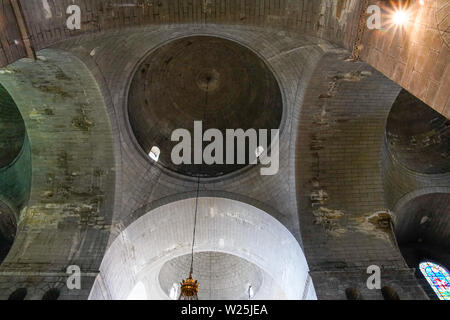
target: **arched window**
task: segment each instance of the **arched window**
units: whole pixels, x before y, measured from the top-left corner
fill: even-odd
[[[385,300],[400,300],[400,298],[398,294],[392,287],[386,286],[382,288],[381,287],[381,292],[384,299]]]
[[[175,282],[170,290],[169,295],[172,300],[178,300],[178,299],[180,295],[180,286],[177,284]]]
[[[27,289],[25,288],[20,288],[16,290],[9,296],[8,300],[24,300],[27,294]]]
[[[424,262],[419,265],[421,271],[425,278],[433,289],[438,297],[442,300],[450,300],[450,276],[448,271],[443,267],[437,264],[430,262]]]
[[[362,300],[362,297],[359,291],[355,288],[347,288],[345,291],[345,293],[348,301],[349,300]]]
[[[60,290],[56,288],[53,288],[49,290],[43,295],[42,300],[58,300],[58,299],[60,295]]]

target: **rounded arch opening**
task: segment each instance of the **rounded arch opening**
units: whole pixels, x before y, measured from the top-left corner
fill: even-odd
[[[400,300],[400,298],[398,294],[392,287],[386,286],[380,289],[384,300]]]
[[[445,265],[450,263],[450,245],[449,241],[450,215],[450,194],[446,188],[441,188],[441,190],[434,188],[422,189],[407,195],[399,201],[395,211],[395,232],[399,247],[407,265],[411,268],[415,269],[415,275],[420,285],[430,299],[437,299],[436,293],[431,286],[421,267],[424,262],[434,263],[438,260],[440,265]]]
[[[441,264],[426,260],[419,264],[419,270],[422,276],[426,281],[429,287],[425,290],[432,298],[436,298],[440,300],[450,300],[450,274],[448,270],[443,266]]]
[[[58,299],[60,295],[60,290],[57,288],[51,288],[43,295],[42,300],[58,300]]]
[[[9,296],[8,300],[13,300],[17,301],[21,300],[25,300],[25,298],[27,294],[27,289],[25,288],[20,288],[18,289],[17,289]]]
[[[13,99],[4,87],[0,83],[0,169],[9,165],[18,157],[24,145],[26,133],[25,124],[17,106]]]
[[[450,206],[450,193],[442,192],[432,192],[432,190],[428,193],[418,194],[410,199],[400,204],[395,211],[395,231],[397,239],[400,245],[411,243],[423,243],[433,245],[437,245],[448,248],[450,247],[450,212],[448,209]]]
[[[362,296],[359,290],[355,288],[347,288],[345,291],[346,296],[347,300],[363,300]]]
[[[31,179],[31,162],[30,147],[24,120],[13,98],[3,85],[0,83],[0,264],[5,260],[13,244],[17,230],[17,223],[20,211],[26,204],[29,198]]]
[[[308,273],[308,266],[303,252],[296,239],[280,222],[261,210],[242,202],[228,199],[207,197],[199,199],[196,244],[193,257],[204,261],[194,265],[194,274],[207,275],[212,271],[203,271],[195,267],[212,267],[209,261],[213,255],[216,260],[237,264],[240,270],[246,270],[246,277],[234,277],[229,281],[234,281],[237,288],[245,293],[249,285],[253,287],[255,299],[316,299],[315,290]],[[183,261],[188,258],[191,250],[195,203],[195,199],[186,199],[167,204],[155,209],[142,216],[119,234],[105,254],[100,271],[90,295],[90,299],[126,299],[137,283],[142,282],[146,289],[148,299],[169,299],[171,287],[177,278],[179,282],[188,275],[189,270],[184,270]],[[261,290],[255,290],[258,286],[257,281],[262,278],[265,283],[272,280],[273,286],[263,295]],[[218,292],[213,298],[228,299]],[[237,296],[233,299],[245,299],[246,295]],[[165,286],[161,285],[160,276],[164,278]],[[167,264],[172,264],[173,268],[167,268]],[[108,288],[107,293],[101,288]]]
[[[450,172],[450,120],[440,114],[411,94],[407,90],[402,90],[394,103],[387,120],[386,129],[386,137],[388,144],[388,148],[392,157],[403,166],[412,171],[423,174],[442,174]]]
[[[14,242],[17,230],[17,224],[16,217],[13,210],[5,203],[0,200],[0,265],[4,261],[8,254]]]
[[[211,252],[199,252],[194,254],[194,265],[197,271],[195,279],[200,283],[200,290],[198,296],[199,300],[242,300],[272,298],[285,300],[287,298],[281,289],[269,274],[259,267],[245,259],[241,258],[237,256],[220,252]],[[191,258],[191,254],[187,254],[173,259],[165,263],[161,269],[158,278],[161,289],[167,294],[168,298],[174,299],[178,299],[180,293],[179,288],[179,275],[184,275],[190,267]]]

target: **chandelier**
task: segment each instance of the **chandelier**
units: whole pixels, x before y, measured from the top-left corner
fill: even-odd
[[[182,280],[181,285],[181,293],[179,299],[180,300],[198,300],[198,297],[199,285],[198,281],[193,279],[192,272],[191,272],[189,276],[186,280]]]
[[[200,177],[198,178],[197,187],[195,213],[194,223],[193,236],[191,256],[191,263],[189,277],[185,280],[180,283],[181,287],[181,292],[178,300],[198,300],[199,282],[193,278],[194,256],[195,237],[196,233],[197,216],[198,206],[199,191]]]

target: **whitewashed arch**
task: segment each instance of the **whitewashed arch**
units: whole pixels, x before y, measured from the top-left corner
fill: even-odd
[[[248,204],[230,199],[209,197],[199,199],[199,205],[196,244],[195,252],[221,252],[237,256],[254,264],[266,272],[283,292],[283,296],[293,300],[308,299],[316,299],[314,288],[308,273],[308,265],[302,250],[297,241],[281,223],[265,212]],[[167,294],[163,292],[159,285],[158,278],[159,272],[164,263],[180,256],[190,253],[194,220],[195,199],[186,199],[161,206],[142,216],[126,228],[114,241],[107,251],[101,264],[100,271],[90,295],[90,299],[126,299],[137,283],[144,282],[149,299],[168,299]]]

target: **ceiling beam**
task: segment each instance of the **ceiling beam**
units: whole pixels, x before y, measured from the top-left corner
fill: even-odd
[[[32,46],[31,43],[27,26],[25,22],[20,0],[10,0],[19,29],[21,36],[23,44],[24,44],[27,57],[36,60],[36,55],[35,51]]]

